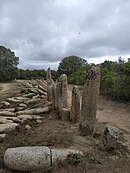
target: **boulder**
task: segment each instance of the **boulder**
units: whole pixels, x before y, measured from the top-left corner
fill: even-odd
[[[113,149],[116,147],[118,136],[119,138],[119,130],[117,128],[110,125],[107,125],[105,128],[104,132],[101,136],[100,141],[100,148],[104,150],[108,150]]]

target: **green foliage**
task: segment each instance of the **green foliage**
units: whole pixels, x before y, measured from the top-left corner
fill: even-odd
[[[115,100],[123,100],[130,101],[130,62],[125,63],[123,59],[120,57],[119,56],[118,62],[106,61],[103,64],[102,62],[101,71],[101,76],[102,74],[101,81],[101,94],[108,96]]]
[[[68,163],[76,165],[77,164],[81,162],[82,156],[80,153],[70,153],[67,155],[67,159]]]
[[[46,71],[44,69],[40,70],[33,70],[25,69],[27,70],[22,69],[18,69],[17,78],[20,79],[26,79],[24,80],[29,79],[41,79],[46,77]]]
[[[87,61],[85,59],[75,56],[68,56],[70,57],[65,57],[60,63],[58,69],[58,75],[65,74],[68,76],[68,82],[71,84],[75,84],[80,85],[78,84],[82,85],[84,82],[86,72],[88,65]]]
[[[19,58],[15,56],[15,53],[11,51],[11,50],[4,47],[5,46],[0,46],[0,81],[8,81],[14,79],[15,79],[15,78],[17,74],[17,66],[19,62]]]
[[[57,71],[53,70],[51,70],[52,79],[55,81],[57,80],[58,76]]]

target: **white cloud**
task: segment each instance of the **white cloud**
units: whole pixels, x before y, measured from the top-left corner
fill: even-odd
[[[0,44],[10,48],[16,52],[16,55],[20,57],[20,68],[46,68],[47,65],[53,68],[57,67],[59,61],[66,56],[72,55],[76,55],[85,58],[89,61],[92,60],[96,61],[97,58],[98,61],[111,57],[115,57],[116,61],[118,56],[122,55],[122,58],[126,56],[130,57],[129,47],[130,43],[130,19],[129,21],[130,11],[129,9],[130,5],[130,0],[121,1],[123,0],[90,0],[63,0],[65,1],[57,0],[46,0],[48,1],[40,0],[39,1],[33,0],[0,0]]]

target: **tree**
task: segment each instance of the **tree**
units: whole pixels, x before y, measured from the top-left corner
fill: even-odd
[[[106,61],[101,65],[101,77],[102,75],[101,82],[101,93],[112,98],[112,99],[119,100],[123,100],[130,101],[130,62],[125,63],[125,61],[120,57],[119,56],[118,62]]]
[[[11,51],[11,50],[4,47],[5,46],[0,46],[0,81],[7,81],[11,80],[15,78],[17,74],[17,66],[19,62],[19,58],[15,56],[15,53]]]
[[[65,57],[60,63],[58,69],[58,75],[65,74],[68,76],[68,83],[72,84],[76,84],[81,85],[84,83],[85,76],[88,65],[87,61],[84,59],[80,57],[74,56],[68,56],[70,57]]]
[[[87,62],[85,59],[75,56],[68,56],[70,57],[65,57],[60,63],[58,69],[58,71],[57,71],[59,75],[65,73],[63,74],[69,75],[76,72],[79,68],[85,68],[88,63]]]

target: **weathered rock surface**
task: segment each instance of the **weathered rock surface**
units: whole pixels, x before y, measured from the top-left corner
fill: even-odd
[[[16,127],[20,125],[16,123],[8,123],[6,124],[1,124],[0,127],[0,132],[3,133],[8,132],[14,130],[15,130]]]
[[[18,100],[14,98],[7,98],[6,100],[13,103],[22,103],[24,101],[22,100]]]
[[[39,114],[46,113],[50,110],[49,109],[48,107],[43,107],[45,108],[38,108],[26,110],[17,112],[17,115],[29,114],[27,115],[32,114]]]
[[[61,119],[62,117],[62,110],[63,108],[67,108],[68,107],[67,102],[67,75],[66,74],[62,74],[59,79],[59,112]]]
[[[0,139],[2,139],[6,137],[6,133],[2,133],[4,134],[0,134]]]
[[[69,109],[65,108],[63,108],[61,112],[62,118],[63,121],[67,121],[70,120],[70,113]]]
[[[80,113],[80,94],[78,86],[73,86],[72,93],[72,98],[71,111],[70,118],[73,123],[74,121],[74,123],[79,121]]]
[[[0,106],[5,106],[7,107],[11,104],[9,102],[5,101],[1,101],[0,104]]]
[[[36,147],[24,147],[14,148],[10,148],[5,151],[4,158],[4,162],[7,167],[13,170],[24,171],[35,171],[44,169],[46,167],[51,166],[51,165],[59,160],[64,160],[70,152],[71,153],[79,153],[79,151],[68,149],[51,149],[51,150],[47,147],[43,146],[39,147],[34,146]]]
[[[20,102],[19,107],[25,107],[28,106],[24,103],[21,103]]]
[[[82,136],[83,135],[87,135],[91,136],[93,135],[95,126],[96,118],[97,107],[99,95],[100,81],[100,69],[97,67],[92,67],[89,71],[87,75],[87,80],[85,82],[83,92],[82,103],[81,108],[80,121],[79,130]]]
[[[13,123],[13,121],[12,120],[8,120],[5,118],[0,118],[0,124],[1,124]]]
[[[31,131],[31,126],[30,125],[26,125],[25,128],[25,129],[29,131],[30,129]]]
[[[11,112],[7,111],[1,111],[0,114],[0,116],[16,116],[16,113]]]
[[[108,124],[105,128],[103,135],[101,135],[100,144],[100,148],[104,150],[114,149],[116,147],[118,136],[119,138],[119,129],[118,129],[115,127],[109,125]]]

